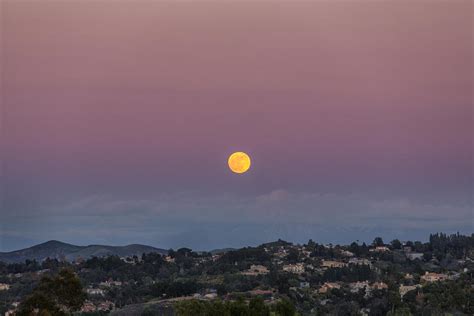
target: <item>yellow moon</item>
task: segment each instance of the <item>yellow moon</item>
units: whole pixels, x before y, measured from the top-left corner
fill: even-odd
[[[235,173],[242,174],[240,173],[245,173],[250,168],[251,162],[249,155],[248,155],[244,152],[235,152],[229,156],[228,161],[229,168]]]

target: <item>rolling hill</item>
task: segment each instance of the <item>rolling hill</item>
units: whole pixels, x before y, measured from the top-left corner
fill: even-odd
[[[8,263],[16,263],[25,261],[26,259],[35,260],[40,262],[48,258],[64,258],[69,261],[73,261],[80,257],[84,259],[90,258],[95,256],[100,257],[114,255],[124,257],[136,255],[139,256],[146,253],[156,252],[162,254],[166,254],[167,250],[139,244],[134,244],[123,246],[93,245],[83,246],[79,246],[61,242],[59,241],[52,240],[47,242],[23,249],[9,252],[0,252],[0,261]]]

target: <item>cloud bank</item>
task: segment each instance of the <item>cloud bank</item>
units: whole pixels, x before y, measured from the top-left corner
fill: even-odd
[[[283,238],[297,242],[305,242],[310,238],[324,242],[349,242],[357,239],[368,241],[379,235],[388,238],[411,238],[426,239],[429,232],[472,232],[474,227],[473,209],[469,202],[453,204],[432,204],[422,203],[405,198],[389,199],[375,199],[360,194],[310,193],[296,193],[281,189],[257,196],[242,196],[230,194],[206,196],[196,192],[185,192],[177,194],[164,194],[144,199],[126,199],[103,195],[86,196],[71,203],[43,207],[35,212],[42,216],[35,216],[34,212],[22,215],[8,214],[10,225],[1,231],[1,237],[10,248],[31,242],[39,242],[49,239],[59,239],[82,244],[93,243],[133,243],[138,242],[166,248],[187,246],[197,249],[208,249],[220,247],[254,245],[262,242]]]

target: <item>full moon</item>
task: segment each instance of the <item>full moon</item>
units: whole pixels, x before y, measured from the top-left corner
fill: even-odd
[[[244,152],[235,152],[229,156],[228,161],[229,168],[235,173],[242,174],[240,173],[245,173],[250,168],[251,162],[249,155]]]

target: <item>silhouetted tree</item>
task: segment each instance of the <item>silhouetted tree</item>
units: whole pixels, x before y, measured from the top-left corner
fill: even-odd
[[[373,242],[372,245],[375,246],[383,246],[384,244],[383,239],[380,237],[376,237]]]
[[[63,269],[54,277],[43,277],[40,281],[38,285],[33,291],[33,293],[24,300],[19,307],[18,316],[23,316],[35,315],[35,310],[37,310],[39,315],[64,315],[69,312],[76,311],[80,309],[86,299],[86,295],[83,291],[80,280],[74,272],[68,269]]]

